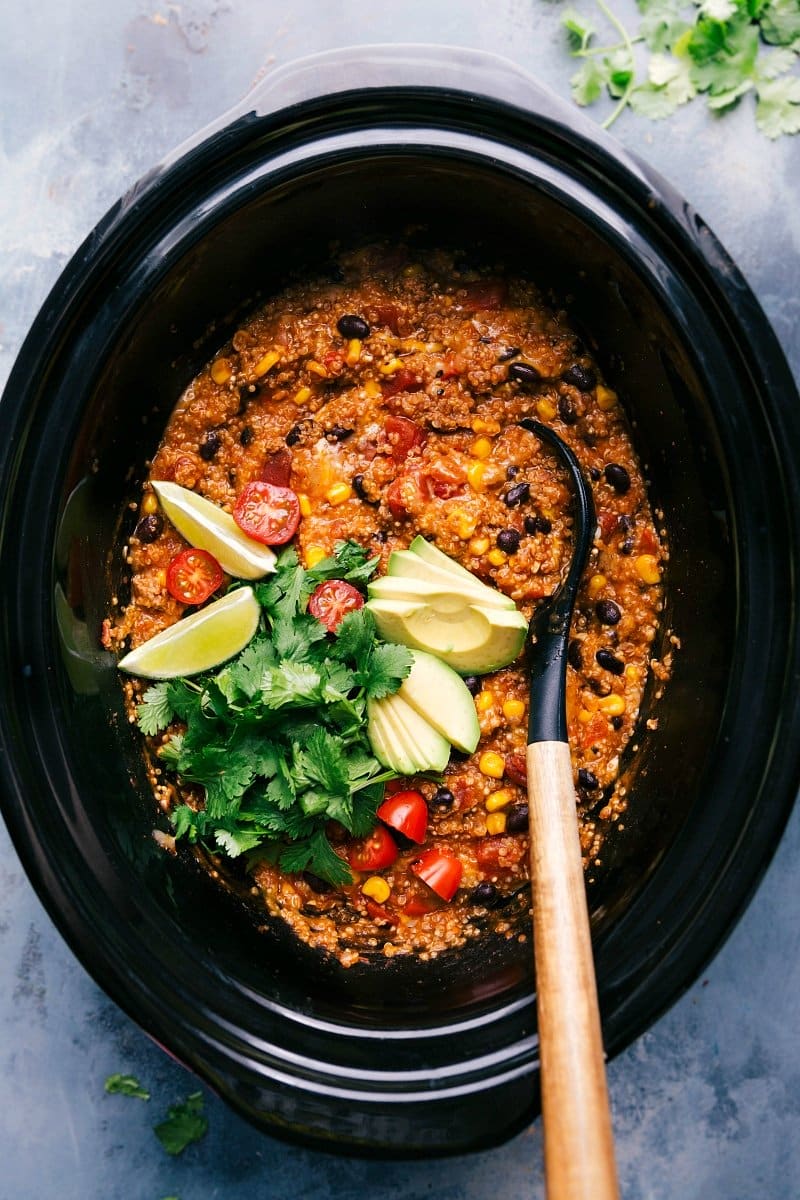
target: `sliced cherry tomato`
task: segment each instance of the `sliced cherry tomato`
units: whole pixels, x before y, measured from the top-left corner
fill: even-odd
[[[387,830],[381,825],[376,825],[370,834],[352,843],[348,850],[348,861],[352,869],[365,872],[381,870],[392,865],[396,859],[399,852],[396,844]]]
[[[258,475],[259,481],[268,483],[281,488],[288,488],[290,483],[292,464],[292,452],[287,448],[283,448],[268,455]]]
[[[415,422],[403,416],[389,415],[385,422],[385,431],[392,448],[392,457],[399,462],[404,461],[413,448],[424,446],[426,440],[424,430]]]
[[[462,285],[460,290],[466,292],[466,297],[463,303],[465,307],[475,310],[496,310],[506,301],[508,287],[505,280],[483,279]]]
[[[409,779],[397,778],[387,782],[384,789],[385,797],[390,797],[404,791],[408,790]]]
[[[278,545],[288,542],[296,531],[300,518],[299,500],[295,492],[289,488],[275,485],[268,482],[255,481],[247,484],[237,498],[233,512],[234,519],[244,533],[263,544]]]
[[[424,841],[428,823],[428,809],[423,795],[415,790],[406,790],[386,798],[376,812],[379,819],[411,840],[420,844]]]
[[[358,610],[364,606],[364,597],[354,586],[344,580],[328,580],[319,584],[311,596],[308,605],[308,610],[324,624],[329,632],[335,632],[347,613]]]
[[[205,602],[222,584],[224,577],[222,569],[214,556],[202,549],[188,548],[174,557],[168,565],[166,580],[168,592],[177,600],[188,605],[199,605]]]
[[[389,398],[403,392],[416,392],[424,389],[424,383],[421,377],[409,368],[401,368],[382,383],[382,390],[384,398]]]
[[[399,918],[390,912],[383,906],[367,897],[365,906],[368,914],[372,920],[395,927],[399,926]]]
[[[434,848],[425,852],[417,862],[412,863],[411,870],[433,891],[445,901],[452,900],[460,884],[463,870],[461,860]]]
[[[420,882],[412,880],[406,891],[406,901],[402,909],[403,913],[408,916],[424,915],[434,911],[441,907],[441,901],[431,890]]]

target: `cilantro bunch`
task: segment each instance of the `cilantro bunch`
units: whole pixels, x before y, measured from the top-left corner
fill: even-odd
[[[800,0],[636,0],[642,17],[636,35],[631,34],[603,0],[595,0],[618,37],[608,45],[593,45],[597,32],[591,21],[571,9],[563,17],[573,56],[582,59],[582,65],[571,80],[573,99],[581,106],[594,104],[606,90],[617,103],[602,124],[608,128],[627,107],[651,119],[662,119],[699,94],[705,94],[709,108],[718,113],[731,108],[749,91],[756,96],[755,117],[759,129],[769,138],[800,132],[800,75],[796,69],[800,52]]]
[[[172,813],[175,834],[232,856],[257,849],[290,873],[308,870],[335,885],[351,881],[350,869],[334,851],[325,830],[332,819],[358,838],[371,830],[386,780],[394,776],[375,759],[367,735],[366,701],[396,692],[413,663],[406,647],[378,641],[372,616],[366,608],[347,614],[332,637],[305,606],[320,581],[336,578],[364,585],[378,565],[356,542],[339,543],[335,555],[306,571],[293,548],[283,550],[272,578],[253,587],[263,611],[262,626],[246,648],[220,669],[190,678],[166,681],[149,688],[137,710],[139,727],[151,737],[179,721],[186,731],[173,733],[157,753],[182,782],[202,785],[204,808],[181,804]]]

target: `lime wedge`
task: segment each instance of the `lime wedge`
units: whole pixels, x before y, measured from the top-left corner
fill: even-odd
[[[154,480],[152,484],[166,515],[179,533],[194,547],[211,553],[226,573],[241,579],[258,579],[275,570],[275,555],[269,548],[246,535],[237,525],[232,516],[215,504],[194,492],[174,483]]]
[[[168,679],[196,674],[221,664],[242,650],[254,636],[259,623],[260,607],[251,588],[245,587],[233,591],[161,632],[126,655],[118,664],[120,670],[149,679]]]

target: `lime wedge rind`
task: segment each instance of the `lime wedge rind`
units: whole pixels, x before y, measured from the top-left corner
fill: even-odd
[[[276,555],[270,548],[247,536],[236,524],[232,516],[217,505],[189,489],[168,481],[153,481],[152,484],[164,512],[175,528],[193,547],[212,553],[226,573],[237,578],[255,580],[275,570]]]
[[[237,654],[250,642],[258,627],[260,616],[260,607],[251,588],[243,587],[231,592],[159,633],[124,656],[118,664],[119,669],[130,674],[150,679],[163,680],[194,675],[217,666]]]

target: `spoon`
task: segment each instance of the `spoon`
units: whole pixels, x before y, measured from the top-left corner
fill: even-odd
[[[536,610],[530,622],[527,645],[530,674],[530,696],[527,771],[530,820],[530,851],[546,1192],[549,1200],[617,1200],[618,1192],[604,1054],[579,837],[570,752],[567,737],[565,699],[568,637],[577,591],[593,540],[596,515],[591,493],[573,453],[551,429],[528,417],[518,422],[552,449],[569,476],[574,491],[574,549],[569,571],[556,592]]]

